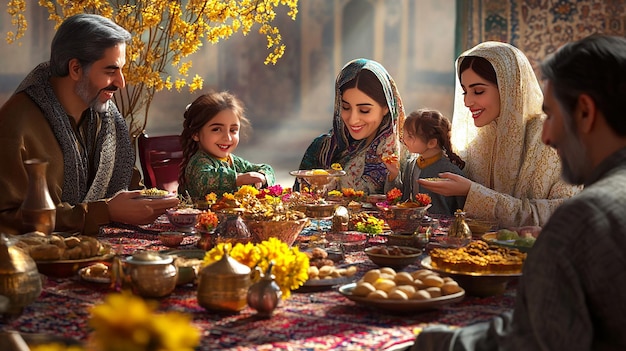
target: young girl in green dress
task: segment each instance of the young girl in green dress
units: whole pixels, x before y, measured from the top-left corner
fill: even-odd
[[[210,92],[199,97],[191,104],[187,108],[184,114],[184,127],[181,137],[183,149],[183,158],[179,180],[179,193],[184,195],[186,191],[194,199],[203,199],[205,195],[212,192],[219,196],[226,192],[233,193],[242,185],[252,185],[259,188],[274,184],[275,176],[273,168],[269,165],[252,163],[233,154],[239,143],[240,137],[240,130],[250,125],[249,120],[245,117],[243,103],[231,93],[225,92]]]

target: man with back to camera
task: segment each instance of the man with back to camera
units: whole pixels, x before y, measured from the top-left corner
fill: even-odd
[[[626,334],[623,329],[626,312],[626,246],[626,119],[622,102],[626,97],[626,38],[613,36],[593,35],[578,41],[566,44],[542,63],[541,69],[544,79],[544,110],[547,115],[543,129],[543,142],[555,148],[561,157],[563,179],[571,183],[585,185],[584,191],[561,204],[546,224],[526,260],[517,293],[514,311],[487,322],[456,329],[438,327],[426,328],[417,338],[413,350],[626,350]]]
[[[136,168],[134,152],[126,124],[112,100],[114,92],[126,86],[122,70],[125,63],[126,44],[131,38],[130,33],[107,18],[92,14],[79,14],[67,18],[58,29],[52,41],[50,60],[39,65],[25,78],[10,98],[0,109],[0,145],[0,232],[16,234],[24,232],[19,209],[26,195],[28,180],[23,161],[35,158],[48,161],[47,182],[51,197],[56,206],[56,231],[80,231],[84,234],[96,235],[100,225],[115,221],[130,224],[147,224],[153,221],[167,209],[178,204],[178,199],[136,199],[140,194],[140,177]]]

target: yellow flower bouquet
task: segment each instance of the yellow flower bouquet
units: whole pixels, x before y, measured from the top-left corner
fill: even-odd
[[[274,238],[270,238],[257,244],[248,243],[246,244],[238,243],[233,246],[231,243],[220,243],[206,253],[201,266],[205,267],[221,259],[226,249],[232,258],[254,270],[256,266],[266,273],[271,261],[275,262],[271,273],[275,276],[275,280],[281,290],[283,299],[287,298],[291,295],[291,291],[300,287],[308,280],[308,275],[309,261],[308,256],[296,247],[291,247],[281,240]]]
[[[94,329],[84,349],[82,346],[66,346],[55,343],[33,346],[30,351],[150,351],[154,350],[165,351],[193,351],[200,341],[200,331],[191,324],[191,316],[178,312],[155,313],[158,303],[155,301],[147,301],[128,292],[107,294],[104,303],[91,307],[89,325]]]

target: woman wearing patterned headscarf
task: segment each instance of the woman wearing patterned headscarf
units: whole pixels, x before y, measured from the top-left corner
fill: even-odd
[[[446,173],[441,175],[453,181],[447,182],[434,182],[419,180],[420,184],[435,192],[445,195],[467,195],[464,209],[469,217],[496,220],[500,226],[541,226],[546,222],[557,206],[581,189],[565,184],[560,177],[560,163],[556,151],[541,142],[543,118],[542,108],[543,96],[534,72],[527,58],[520,50],[509,44],[498,42],[484,42],[462,54],[457,60],[457,81],[452,132],[453,137],[452,144],[459,156],[466,161],[465,172],[469,179]]]
[[[332,130],[316,138],[306,151],[298,169],[330,169],[332,164],[339,163],[346,172],[346,176],[341,177],[330,187],[335,189],[350,188],[363,191],[367,194],[382,193],[388,173],[383,161],[383,157],[402,161],[407,157],[400,140],[400,129],[404,120],[404,109],[394,81],[383,66],[376,61],[365,59],[356,59],[346,64],[336,79],[333,124]]]

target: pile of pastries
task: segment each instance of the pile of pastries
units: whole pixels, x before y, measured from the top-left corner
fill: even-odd
[[[442,277],[436,272],[426,269],[422,269],[411,272],[397,272],[393,269],[388,267],[370,270],[357,282],[355,288],[351,291],[352,295],[363,297],[368,299],[411,300],[426,300],[442,296],[454,294],[462,291],[457,282],[453,279],[449,277]]]
[[[97,263],[86,267],[80,271],[82,277],[85,278],[98,279],[111,280],[111,270],[108,266],[103,263]]]
[[[523,263],[526,258],[526,253],[523,253],[516,249],[511,249],[488,244],[484,241],[476,240],[463,247],[457,248],[439,248],[431,250],[430,255],[433,268],[450,271],[480,273],[517,273],[521,272]]]
[[[36,261],[47,261],[66,260],[83,259],[102,255],[106,253],[107,249],[100,241],[93,237],[79,235],[75,236],[64,237],[56,234],[48,235],[36,231],[17,236],[16,246],[21,248],[31,256]]]
[[[350,277],[356,274],[357,270],[357,266],[341,267],[337,267],[332,260],[328,258],[328,254],[323,248],[315,248],[307,253],[309,257],[309,267],[308,272],[309,280],[334,279],[344,277]]]

